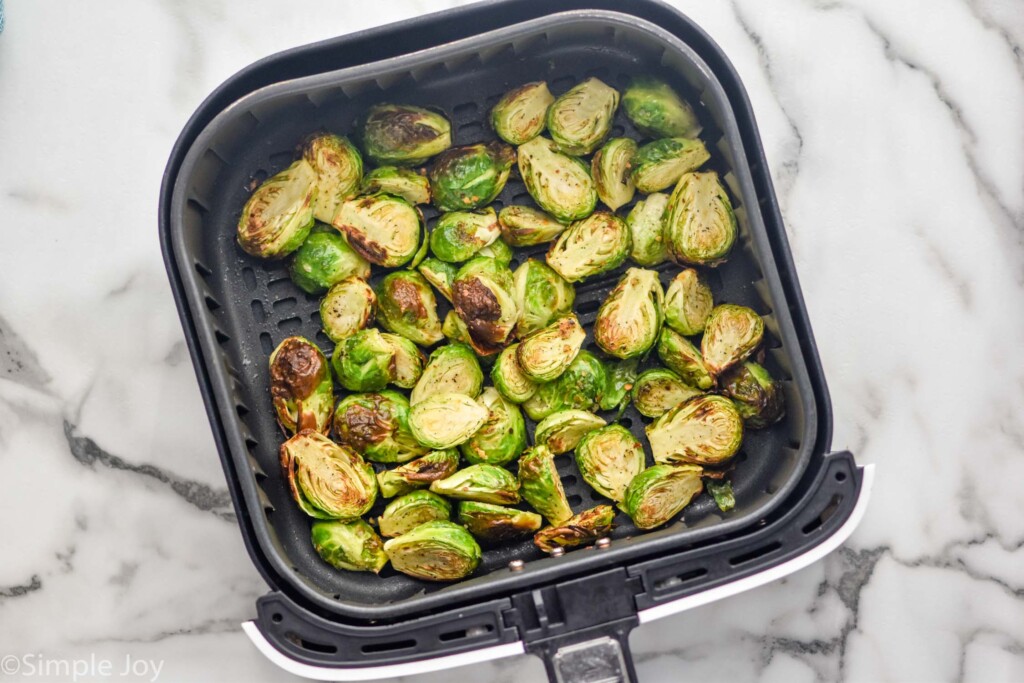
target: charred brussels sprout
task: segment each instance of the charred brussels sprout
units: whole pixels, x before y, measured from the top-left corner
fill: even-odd
[[[318,432],[307,430],[296,434],[280,446],[280,460],[293,497],[306,515],[321,519],[355,519],[366,513],[374,503],[378,492],[376,479],[372,468],[353,450],[336,444]]]
[[[389,166],[382,166],[371,171],[364,177],[361,187],[360,193],[367,195],[382,193],[401,197],[412,205],[429,204],[431,199],[429,182],[426,176],[412,169]]]
[[[676,137],[657,140],[640,147],[633,160],[632,179],[637,190],[646,193],[659,192],[675,185],[684,173],[694,171],[711,158],[703,142],[699,140]]]
[[[429,449],[418,444],[410,430],[408,422],[410,408],[408,401],[402,394],[390,390],[377,393],[351,394],[340,401],[335,412],[334,423],[339,442],[350,447],[371,461],[385,463],[401,463],[426,454]]]
[[[578,84],[556,99],[547,109],[547,126],[549,134],[560,150],[568,154],[583,155],[593,152],[607,136],[611,129],[615,113],[619,103],[619,92],[596,78],[590,78]]]
[[[520,316],[515,329],[518,336],[523,338],[545,327],[558,318],[571,313],[575,297],[575,289],[553,270],[542,262],[532,259],[527,259],[514,272],[514,295],[520,312]]]
[[[422,374],[426,359],[415,343],[403,336],[387,333],[380,334],[391,346],[395,355],[395,372],[391,383],[403,389],[411,389],[417,384]]]
[[[540,528],[543,521],[541,516],[535,513],[497,505],[472,501],[461,501],[458,508],[458,521],[476,538],[491,544],[513,541],[532,534]]]
[[[630,202],[633,198],[636,188],[633,178],[634,157],[637,152],[637,144],[629,138],[613,138],[594,154],[591,164],[592,175],[600,200],[613,211]]]
[[[339,382],[345,389],[355,392],[365,392],[380,391],[395,378],[395,352],[392,346],[375,328],[361,330],[336,345],[331,362]]]
[[[369,109],[363,123],[361,135],[363,147],[369,157],[378,165],[416,166],[451,147],[451,124],[443,115],[421,108],[407,105],[379,104]]]
[[[422,276],[450,302],[452,298],[452,283],[457,272],[457,267],[433,257],[428,257],[419,265],[418,270]]]
[[[306,240],[314,223],[313,206],[316,199],[316,172],[306,160],[299,160],[286,169],[263,182],[250,197],[244,206],[237,225],[237,241],[241,248],[252,256],[269,259],[282,257],[296,250]]]
[[[316,198],[313,205],[314,215],[317,220],[330,223],[342,202],[358,194],[363,168],[362,158],[358,150],[346,138],[331,134],[323,134],[315,137],[308,141],[303,152],[303,157],[312,167],[316,174]]]
[[[483,374],[478,361],[472,350],[464,344],[454,343],[437,348],[431,355],[420,379],[410,395],[410,403],[414,405],[432,395],[446,393],[459,393],[474,398],[479,395],[483,382]]]
[[[350,277],[365,279],[370,277],[370,264],[351,248],[337,232],[326,226],[318,225],[295,253],[290,269],[291,280],[307,293],[315,294],[325,292],[330,286]]]
[[[320,314],[323,330],[332,341],[339,343],[371,325],[375,319],[377,303],[377,298],[372,288],[363,280],[353,276],[332,286],[320,303]]]
[[[665,321],[667,325],[681,334],[687,336],[699,334],[704,331],[707,320],[714,306],[711,289],[695,269],[687,268],[677,274],[667,289],[665,303]]]
[[[512,249],[503,240],[499,239],[477,252],[477,256],[490,258],[496,261],[499,265],[508,268],[514,256]]]
[[[449,149],[436,159],[429,173],[429,178],[433,203],[440,211],[451,211],[473,209],[489,204],[504,188],[512,166],[516,160],[515,149],[498,141]]]
[[[333,385],[327,360],[318,347],[305,338],[296,336],[284,339],[270,356],[270,391],[279,424],[290,433],[311,429],[320,432],[328,431],[333,404]]]
[[[520,501],[519,491],[520,485],[515,476],[502,467],[488,464],[475,464],[458,471],[449,477],[432,483],[429,489],[435,493],[458,499],[497,504],[514,504]]]
[[[668,195],[661,193],[655,193],[636,203],[626,218],[626,223],[629,229],[631,238],[630,259],[642,266],[653,266],[665,262],[669,257],[668,247],[664,235],[664,216],[669,199]]]
[[[630,397],[630,393],[636,380],[638,360],[633,359],[612,363],[609,368],[606,387],[600,401],[600,410],[611,410],[618,409],[622,413],[628,404]]]
[[[544,528],[535,534],[534,543],[541,550],[549,553],[558,548],[570,548],[594,542],[600,538],[608,535],[613,528],[614,510],[610,505],[599,505],[572,517],[563,524]]]
[[[743,422],[734,404],[727,398],[716,395],[702,395],[690,399],[670,410],[645,428],[655,461],[664,464],[689,463],[715,465],[726,461],[739,450],[743,436]]]
[[[342,203],[332,223],[344,236],[349,245],[364,258],[372,263],[390,268],[402,266],[414,258],[420,245],[422,217],[417,209],[403,199],[390,195],[378,194],[349,200]]]
[[[409,419],[409,425],[416,440],[426,446],[436,449],[452,448],[466,441],[481,428],[488,418],[489,410],[467,395],[455,393],[441,393],[431,395],[412,406]]]
[[[616,268],[624,262],[630,251],[631,246],[629,229],[621,218],[606,212],[595,212],[587,218],[573,224],[559,236],[546,255],[547,264],[568,282],[575,282]]]
[[[385,508],[378,521],[381,535],[387,537],[396,537],[406,533],[425,523],[435,521],[448,520],[451,514],[451,506],[447,501],[436,494],[426,490],[417,490],[394,499]]]
[[[457,470],[459,462],[459,453],[453,449],[432,451],[428,454],[392,469],[380,472],[377,476],[381,497],[388,498],[407,493],[419,488],[428,487],[432,481],[445,478],[453,474]]]
[[[520,404],[529,399],[537,391],[537,385],[524,374],[519,364],[517,354],[518,344],[513,344],[503,350],[498,356],[491,370],[490,376],[495,386],[505,398],[515,403]]]
[[[667,367],[678,375],[688,384],[702,390],[709,390],[714,385],[714,378],[712,373],[698,349],[683,336],[664,326],[661,332],[657,349],[658,356]]]
[[[490,411],[487,420],[478,432],[459,447],[466,460],[472,464],[484,463],[495,465],[503,465],[517,457],[526,446],[526,435],[525,422],[518,405],[506,400],[494,387],[486,387],[477,400]]]
[[[512,205],[503,208],[498,215],[503,241],[514,247],[532,246],[553,241],[567,226],[537,209],[531,207]]]
[[[539,421],[562,409],[597,410],[608,389],[608,374],[604,364],[592,354],[585,350],[580,350],[576,357],[556,380],[539,385],[533,396],[523,403],[523,407],[532,420]]]
[[[656,418],[683,402],[701,393],[700,391],[686,384],[680,377],[670,370],[658,368],[645,371],[638,377],[632,391],[632,397],[633,403],[641,414],[647,417]]]
[[[619,358],[632,358],[645,354],[657,341],[662,321],[663,293],[657,272],[638,268],[629,268],[599,309],[593,328],[594,339],[603,351]]]
[[[582,160],[559,152],[551,140],[538,136],[518,148],[518,163],[520,174],[530,195],[543,210],[560,221],[567,222],[581,219],[591,214],[596,206],[597,198],[596,189],[588,168]]]
[[[721,304],[712,310],[707,320],[701,343],[701,351],[707,365],[715,376],[749,356],[761,343],[764,333],[764,324],[762,318],[755,312],[747,307],[731,304]]]
[[[522,497],[552,524],[561,524],[569,520],[573,514],[566,497],[563,486],[555,465],[553,453],[544,446],[538,445],[526,450],[519,460],[518,480]]]
[[[582,438],[588,433],[601,428],[607,424],[604,419],[588,411],[573,409],[566,409],[553,413],[544,419],[536,426],[534,440],[536,444],[546,446],[552,453],[556,455],[568,452],[576,448]]]
[[[479,563],[481,555],[480,547],[471,534],[462,527],[449,521],[433,521],[421,525],[403,535],[385,542],[384,549],[393,567],[398,571],[419,579],[434,581],[452,581],[466,577],[474,571]]]
[[[348,521],[327,520],[314,522],[311,529],[311,538],[313,547],[323,560],[335,568],[350,571],[369,571],[378,574],[388,561],[383,549],[383,542],[371,526],[360,518]]]
[[[523,340],[516,351],[520,367],[525,375],[534,382],[548,382],[559,377],[573,361],[578,353],[585,339],[585,332],[573,313],[554,322]]]
[[[521,145],[542,133],[546,124],[547,109],[554,100],[545,81],[524,84],[506,93],[491,110],[490,119],[493,129],[502,140],[513,145]]]
[[[494,209],[489,207],[479,211],[453,211],[440,215],[430,235],[430,247],[432,254],[442,261],[450,263],[458,263],[470,259],[482,249],[500,238],[500,229]]]
[[[510,270],[493,259],[484,257],[477,257],[466,263],[457,273],[452,285],[454,309],[465,324],[469,334],[478,348],[489,349],[494,354],[505,345],[513,331],[519,316],[519,310],[513,295],[513,277]]]
[[[726,258],[736,238],[737,228],[736,220],[731,203],[715,172],[701,173],[685,173],[680,179],[671,195],[665,216],[665,234],[672,259],[680,263],[715,266]]]
[[[706,488],[711,495],[720,511],[725,512],[731,511],[735,506],[735,497],[731,482],[728,480],[720,480],[708,479],[705,483]]]
[[[686,506],[702,491],[703,485],[701,477],[702,468],[694,465],[678,465],[658,464],[644,470],[631,481],[625,492],[622,508],[630,517],[639,529],[652,529],[666,523]]]
[[[749,361],[729,369],[721,378],[722,392],[733,400],[740,415],[743,419],[746,427],[757,429],[766,427],[780,420],[785,412],[785,400],[781,384],[774,380],[765,368],[755,362]]]
[[[583,436],[575,451],[576,463],[585,481],[600,494],[616,501],[622,501],[626,488],[632,479],[644,469],[644,451],[642,446],[624,426],[613,424],[591,431]]]
[[[650,77],[635,77],[623,94],[622,104],[627,116],[639,130],[653,137],[670,137],[675,136],[694,137],[701,131],[701,126],[693,110],[668,84]]]
[[[437,313],[437,303],[432,289],[425,279],[418,273],[413,271],[396,271],[387,275],[378,286],[377,296],[378,305],[377,320],[382,326],[390,331],[401,335],[422,346],[431,346],[442,339],[441,323]]]

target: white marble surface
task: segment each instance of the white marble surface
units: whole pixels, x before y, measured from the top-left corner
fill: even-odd
[[[642,680],[885,681],[1024,681],[1024,117],[1024,4],[1018,0],[739,0],[735,3],[675,0],[724,47],[744,79],[758,116],[833,398],[836,446],[879,466],[875,497],[862,527],[839,553],[778,583],[637,630],[632,641]],[[274,51],[451,5],[455,2],[192,1],[114,0],[79,2],[7,0],[7,29],[0,37],[0,510],[0,655],[112,659],[115,679],[126,659],[162,661],[159,681],[277,681],[286,678],[258,655],[239,629],[265,587],[242,548],[161,262],[155,224],[158,186],[171,143],[201,98],[236,70]],[[541,663],[527,657],[409,680],[541,681]]]

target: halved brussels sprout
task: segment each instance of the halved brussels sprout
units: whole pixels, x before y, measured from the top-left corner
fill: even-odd
[[[355,392],[369,392],[380,391],[389,383],[394,380],[396,375],[395,352],[391,344],[374,327],[357,332],[341,341],[335,348],[331,361],[332,366],[340,384],[347,390]]]
[[[296,251],[289,270],[292,281],[303,290],[312,294],[324,292],[332,285],[353,276],[367,280],[370,275],[370,264],[351,248],[337,232],[328,226],[317,224],[306,240]]]
[[[406,397],[396,391],[387,390],[377,393],[352,394],[339,401],[334,418],[334,425],[340,443],[347,445],[370,461],[385,463],[402,463],[424,455],[430,450],[419,444],[413,436],[408,423],[410,406]]]
[[[320,303],[320,316],[323,330],[332,341],[339,343],[371,325],[375,320],[377,304],[376,294],[366,281],[356,277],[350,277],[332,286]]]
[[[667,327],[663,327],[659,340],[657,350],[658,356],[667,367],[678,375],[688,384],[702,390],[709,390],[714,384],[714,378],[711,371],[698,349],[684,337]]]
[[[443,498],[427,490],[417,490],[396,498],[387,505],[379,518],[378,523],[381,535],[387,537],[396,537],[411,531],[422,524],[433,521],[448,520],[451,514],[451,505]]]
[[[726,479],[721,480],[707,479],[705,483],[705,487],[711,495],[720,511],[725,512],[731,511],[735,506],[735,497],[731,482]]]
[[[414,405],[435,394],[452,393],[460,393],[475,399],[479,394],[483,384],[483,373],[478,361],[472,350],[464,344],[454,343],[439,347],[433,351],[419,381],[413,389],[410,396],[410,403]]]
[[[701,351],[708,368],[716,375],[748,357],[761,343],[764,333],[764,323],[761,317],[750,308],[733,304],[722,304],[715,307],[708,317],[701,343]]]
[[[312,167],[316,174],[317,195],[313,205],[314,215],[317,220],[330,223],[342,202],[353,197],[358,193],[363,170],[362,158],[358,150],[347,138],[331,134],[323,134],[310,139],[304,148],[303,157]]]
[[[737,232],[737,221],[730,201],[715,172],[700,173],[685,173],[680,179],[671,195],[665,216],[665,234],[671,256],[676,262],[713,266],[725,260],[735,241]]]
[[[734,401],[740,415],[743,419],[746,427],[756,429],[764,428],[780,420],[785,412],[785,399],[781,384],[773,379],[764,367],[752,361],[747,361],[728,370],[721,378],[722,392]]]
[[[662,368],[655,368],[643,372],[637,379],[632,391],[632,400],[638,411],[644,416],[654,418],[659,417],[669,410],[683,402],[702,393],[698,390],[688,385],[676,374],[670,370]]]
[[[515,148],[496,141],[448,149],[436,159],[429,173],[433,204],[441,211],[452,211],[473,209],[487,205],[497,197],[506,184],[511,168],[516,160]]]
[[[378,472],[377,477],[381,497],[389,498],[421,488],[428,487],[432,481],[448,477],[457,470],[459,462],[459,453],[453,449],[431,451],[426,455],[389,470]]]
[[[452,291],[451,286],[458,269],[455,265],[445,262],[433,257],[428,257],[419,265],[418,270],[421,275],[450,302],[452,298]]]
[[[580,221],[574,223],[558,237],[547,253],[546,262],[568,282],[575,282],[616,268],[624,262],[630,251],[631,241],[629,229],[621,218],[610,213],[599,211]]]
[[[430,250],[441,262],[458,263],[470,259],[482,249],[497,240],[501,233],[494,209],[488,207],[479,211],[460,210],[444,213],[438,219],[430,235]]]
[[[283,257],[299,248],[309,235],[314,223],[313,208],[316,198],[316,172],[306,160],[298,160],[286,169],[264,181],[249,198],[243,208],[237,226],[237,241],[241,248],[252,256],[271,259]]]
[[[370,571],[378,574],[388,561],[383,549],[383,542],[371,526],[361,519],[348,520],[350,521],[324,520],[313,522],[311,530],[311,539],[313,547],[323,560],[335,568],[350,571]]]
[[[533,395],[523,403],[523,408],[532,420],[539,421],[560,410],[567,409],[595,410],[599,408],[608,390],[608,374],[604,363],[586,350],[581,349],[576,357],[556,380],[539,385]]]
[[[575,155],[584,155],[593,152],[607,136],[611,129],[619,101],[619,92],[596,78],[590,78],[578,84],[556,99],[547,109],[547,127],[550,135],[561,151]]]
[[[503,267],[509,267],[513,259],[514,254],[511,248],[502,239],[497,239],[489,245],[481,249],[477,252],[477,256],[490,258],[494,260]]]
[[[681,334],[688,336],[699,334],[704,331],[707,320],[714,306],[712,291],[705,281],[695,269],[685,268],[677,274],[668,287],[665,300],[665,321],[667,325]]]
[[[631,395],[631,391],[636,380],[638,359],[631,359],[609,364],[606,387],[600,401],[600,410],[618,410],[620,417],[628,405]]]
[[[575,315],[571,314],[559,319],[520,342],[517,352],[517,357],[520,367],[525,375],[534,382],[549,382],[559,377],[573,361],[580,350],[585,339],[586,334]]]
[[[665,524],[691,502],[702,491],[703,485],[701,475],[703,471],[701,467],[694,465],[681,465],[657,464],[643,471],[632,480],[626,490],[621,507],[628,514],[639,529],[651,529]]]
[[[413,405],[409,419],[409,425],[416,440],[422,444],[434,449],[442,449],[451,448],[464,442],[474,435],[485,423],[489,415],[489,411],[474,399],[464,394],[454,393],[433,394]]]
[[[665,464],[689,463],[715,465],[726,461],[739,450],[743,437],[743,422],[733,402],[727,398],[716,395],[702,395],[690,399],[670,410],[645,428],[655,462]]]
[[[503,347],[509,339],[519,317],[519,309],[513,295],[513,276],[509,269],[492,258],[478,257],[466,263],[457,273],[452,286],[454,307],[476,345],[495,353]]]
[[[451,125],[447,118],[440,114],[422,108],[406,105],[380,104],[370,108],[363,122],[361,134],[363,147],[369,157],[378,165],[388,165],[415,166],[451,147]]]
[[[588,411],[573,409],[566,409],[553,413],[545,418],[535,427],[534,443],[546,446],[552,453],[556,455],[568,452],[576,448],[582,438],[587,434],[606,425],[606,420]]]
[[[338,445],[319,432],[308,430],[298,433],[280,446],[280,462],[293,497],[303,512],[312,517],[320,519],[357,519],[372,507],[378,493],[377,482],[372,467],[350,448]]]
[[[599,198],[613,211],[630,202],[633,198],[636,188],[633,178],[634,158],[637,152],[637,143],[630,138],[614,138],[605,143],[594,155],[591,162],[591,171]]]
[[[573,514],[554,462],[554,454],[544,445],[536,445],[523,453],[519,460],[518,478],[521,496],[553,525],[561,524],[569,520]]]
[[[566,225],[558,221],[537,209],[525,206],[512,205],[503,208],[498,215],[503,241],[514,247],[532,246],[553,241],[562,232],[566,229]]]
[[[670,137],[656,140],[640,147],[633,160],[632,179],[637,190],[646,193],[659,192],[675,185],[683,174],[697,169],[710,159],[710,155],[702,141],[683,137]]]
[[[612,531],[615,512],[611,505],[599,505],[584,511],[568,519],[564,524],[544,528],[535,534],[534,543],[541,550],[549,553],[558,548],[565,548],[574,547],[594,542],[600,538],[606,536]]]
[[[467,345],[478,355],[484,357],[493,353],[494,349],[490,347],[482,347],[473,340],[469,333],[468,329],[455,310],[449,310],[442,325],[442,332],[451,343],[459,343]]]
[[[497,465],[503,465],[516,458],[526,446],[526,435],[525,422],[518,405],[506,400],[494,387],[486,387],[477,400],[489,410],[489,416],[481,429],[467,441],[460,445],[460,449],[466,460],[472,464],[483,463]]]
[[[282,341],[272,353],[269,360],[270,372],[270,391],[278,422],[285,431],[292,433],[309,429],[321,432],[328,432],[333,404],[333,384],[327,359],[316,345],[303,337],[293,336]]]
[[[693,110],[668,84],[651,77],[641,76],[633,79],[623,94],[622,104],[627,116],[639,130],[653,137],[671,137],[675,136],[696,137],[701,130],[701,125]]]
[[[663,293],[657,272],[638,268],[629,268],[599,308],[593,327],[594,340],[602,350],[619,358],[633,358],[645,354],[657,341],[662,322]]]
[[[360,193],[368,195],[383,193],[397,196],[414,205],[430,203],[431,198],[429,182],[426,176],[416,170],[391,166],[381,166],[369,172],[362,181]]]
[[[597,199],[596,188],[587,166],[581,159],[558,152],[552,140],[539,136],[518,147],[518,163],[520,174],[530,195],[541,208],[559,221],[567,222],[581,219],[591,214],[596,206]]]
[[[422,216],[418,210],[402,198],[384,194],[354,198],[343,202],[333,220],[332,225],[344,235],[347,243],[364,258],[372,263],[390,268],[402,266],[414,258],[420,246]]]
[[[514,504],[520,501],[519,491],[520,483],[509,471],[499,466],[488,464],[473,464],[444,479],[431,482],[430,490],[438,494],[461,500],[469,500],[497,504]]]
[[[388,274],[379,284],[376,292],[378,301],[377,320],[385,329],[401,335],[422,346],[431,346],[442,339],[441,323],[437,313],[437,303],[432,289],[426,280],[416,271],[397,271]]]
[[[543,520],[541,516],[535,513],[497,505],[472,501],[461,501],[458,508],[458,519],[476,538],[492,544],[513,541],[534,533],[541,527]]]
[[[545,327],[560,317],[570,313],[575,299],[575,288],[544,263],[531,258],[522,263],[514,272],[514,295],[520,312],[520,316],[515,329],[518,336],[523,338]]]
[[[660,264],[668,260],[669,256],[667,241],[664,236],[664,217],[669,200],[669,195],[662,193],[654,193],[637,202],[626,218],[631,237],[630,259],[642,266],[652,266]]]
[[[554,100],[545,81],[526,83],[506,93],[491,110],[490,119],[493,129],[501,139],[513,145],[520,145],[542,133],[546,124],[547,109]]]
[[[616,501],[622,501],[626,488],[635,476],[644,469],[645,454],[642,445],[626,428],[618,424],[613,424],[588,432],[581,440],[575,450],[576,463],[585,481],[600,494]]]
[[[537,390],[537,385],[524,374],[519,364],[517,354],[518,344],[512,344],[504,349],[498,356],[491,370],[490,376],[493,383],[505,398],[514,403],[520,404],[529,399]]]
[[[417,384],[422,374],[426,358],[413,341],[399,335],[387,333],[381,333],[382,337],[390,344],[395,354],[395,372],[391,383],[403,389],[411,389]]]
[[[435,581],[449,581],[461,579],[472,573],[480,562],[481,549],[471,534],[462,527],[449,521],[433,521],[421,525],[403,535],[385,542],[384,549],[394,568],[398,571],[419,579]]]

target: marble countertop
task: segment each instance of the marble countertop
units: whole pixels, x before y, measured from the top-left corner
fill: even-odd
[[[747,85],[761,128],[835,408],[835,445],[878,467],[874,498],[861,527],[840,551],[780,582],[637,629],[632,642],[642,680],[881,681],[1024,681],[1024,116],[1024,10],[1019,0],[795,0],[677,1],[726,50]],[[169,681],[279,681],[288,678],[256,652],[239,628],[266,589],[243,548],[161,261],[156,229],[157,194],[169,147],[203,96],[238,69],[271,52],[461,3],[403,0],[385,2],[148,0],[136,2],[17,2],[7,2],[7,26],[0,41],[0,442],[0,656],[111,660],[115,678],[129,661],[128,679]],[[540,660],[524,657],[406,680],[542,681]]]

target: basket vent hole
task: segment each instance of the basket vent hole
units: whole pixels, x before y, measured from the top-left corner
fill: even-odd
[[[257,323],[263,323],[266,319],[266,312],[261,301],[257,300],[253,300],[251,303],[252,316]]]
[[[737,566],[749,562],[774,552],[783,546],[780,542],[776,541],[729,559],[730,566]]]
[[[603,500],[603,496],[595,490],[590,491],[590,496],[591,500],[595,501],[599,501]]]
[[[186,203],[188,207],[202,216],[208,213],[206,206],[199,201],[193,198],[189,199]]]
[[[298,317],[291,317],[278,322],[278,328],[287,334],[291,335],[300,331],[303,325],[302,320]]]
[[[270,355],[273,351],[274,347],[272,339],[269,333],[263,332],[259,336],[261,347],[265,355]]]
[[[618,422],[628,430],[632,428],[633,422],[630,417],[624,417]]]
[[[560,92],[560,91],[569,89],[575,82],[575,77],[568,75],[567,76],[563,76],[553,80],[550,86],[552,91]]]
[[[570,487],[574,486],[579,482],[576,476],[570,474],[562,477],[562,482],[564,487]]]
[[[845,472],[840,471],[835,474],[835,479],[837,482],[841,482],[845,481],[846,477],[847,476]]]
[[[218,343],[222,345],[229,341],[230,341],[230,337],[219,329],[215,329],[215,337]]]
[[[281,623],[283,619],[283,616],[279,613],[274,613],[271,617],[272,622],[277,623]]]
[[[221,306],[216,300],[209,296],[205,296],[204,298],[207,308],[212,312],[217,311]]]
[[[801,531],[805,534],[809,534],[815,531],[819,528],[833,516],[837,510],[843,497],[836,493],[830,500],[828,504],[822,512],[803,527]]]
[[[470,102],[458,105],[453,108],[453,115],[456,117],[471,117],[476,115],[479,110],[478,105],[474,102]]]
[[[584,314],[594,313],[600,306],[601,302],[595,298],[596,299],[588,299],[577,304],[577,312]]]
[[[247,290],[251,291],[255,289],[257,283],[255,273],[252,268],[247,266],[242,269],[242,280]]]
[[[240,404],[236,404],[236,412],[240,418],[244,419],[249,413],[249,409],[244,404],[238,403]]]
[[[267,289],[272,298],[290,298],[294,301],[293,296],[296,290],[290,279],[286,275],[282,279],[278,279],[268,282]]]
[[[582,504],[582,496],[574,494],[567,497],[567,500],[570,506],[576,506]]]
[[[272,307],[275,314],[280,315],[292,313],[296,308],[298,303],[296,297],[287,297],[273,302]]]
[[[366,644],[361,647],[361,651],[367,654],[374,653],[389,652],[399,650],[414,648],[418,642],[414,639],[403,639],[405,640],[389,641]]]
[[[611,137],[622,137],[625,132],[624,126],[620,125],[614,125],[611,132]]]
[[[338,652],[338,646],[331,644],[321,643],[300,638],[299,641],[303,648],[312,651],[327,654],[334,654]]]
[[[470,121],[459,126],[459,133],[465,138],[467,137],[473,139],[484,131],[483,123],[479,121]]]
[[[494,627],[490,624],[484,624],[473,626],[467,629],[461,629],[440,634],[438,638],[442,642],[446,642],[485,635],[493,631]]]
[[[206,266],[202,263],[197,260],[194,264],[195,269],[202,277],[207,278],[212,275],[212,271]]]
[[[673,576],[658,580],[654,584],[655,591],[661,591],[672,588],[702,577],[708,573],[707,569],[703,567],[698,567],[693,569]]]

